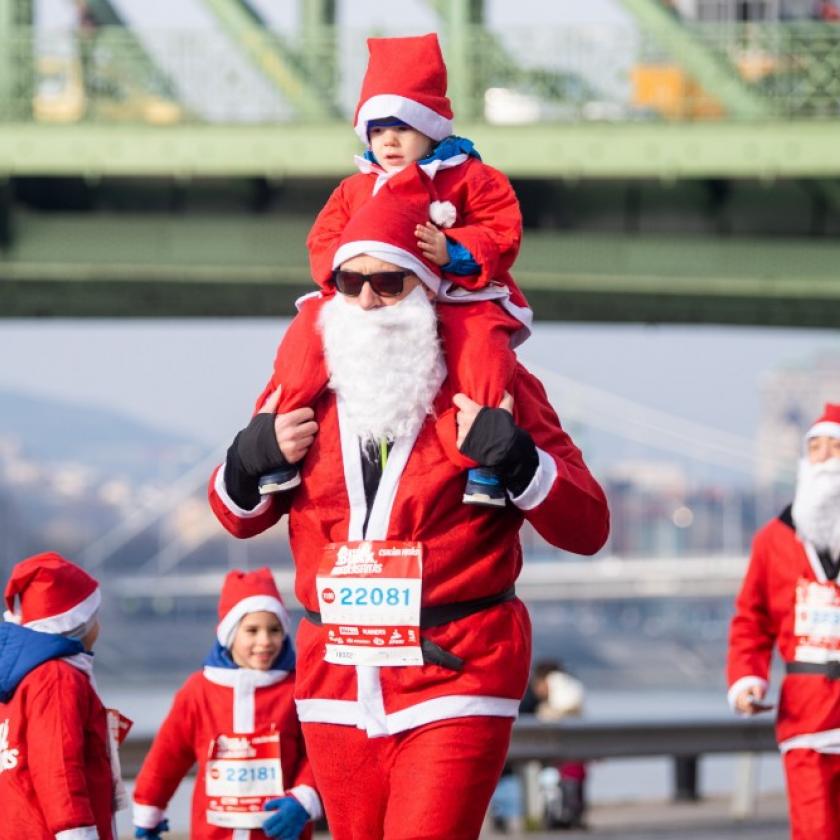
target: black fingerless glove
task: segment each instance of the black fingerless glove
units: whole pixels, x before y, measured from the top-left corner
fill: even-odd
[[[247,427],[238,433],[227,452],[224,476],[225,486],[229,496],[239,507],[248,510],[255,508],[261,498],[258,487],[259,478],[263,475],[288,465],[277,443],[274,425],[275,415],[270,413],[259,413],[254,416]]]
[[[512,415],[504,409],[483,407],[476,417],[460,449],[463,454],[482,465],[496,470],[513,496],[520,496],[531,482],[539,465],[539,459],[535,445],[529,433],[515,425]]]

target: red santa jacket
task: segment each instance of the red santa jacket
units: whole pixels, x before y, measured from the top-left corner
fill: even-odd
[[[523,340],[531,326],[532,314],[525,298],[510,274],[510,269],[518,254],[522,236],[522,220],[517,198],[506,176],[474,157],[459,156],[447,161],[437,161],[419,166],[431,177],[439,200],[452,202],[457,212],[454,226],[446,229],[446,236],[467,249],[481,268],[480,275],[466,277],[453,275],[449,278],[458,286],[474,291],[485,289],[492,280],[502,284],[510,291],[510,297],[501,303],[525,326],[526,331],[516,342]],[[351,217],[362,204],[369,200],[379,179],[387,177],[383,170],[373,164],[358,158],[362,171],[346,178],[338,185],[317,217],[307,239],[312,276],[323,289],[331,291],[328,285],[333,269],[332,261],[338,241]]]
[[[736,612],[731,624],[727,670],[730,704],[745,689],[753,685],[767,685],[774,644],[785,662],[794,661],[802,641],[795,633],[797,587],[802,582],[827,582],[825,573],[813,548],[798,537],[787,512],[765,525],[755,537],[748,569],[736,602]],[[777,718],[777,737],[782,751],[802,747],[829,752],[840,752],[840,680],[831,680],[820,674],[786,674],[781,688]]]
[[[106,712],[86,673],[63,659],[53,659],[38,666],[24,677],[7,703],[0,704],[0,840],[109,840],[116,837],[112,830],[114,787],[110,759]]]
[[[198,766],[192,801],[190,837],[194,840],[244,840],[267,837],[261,830],[231,829],[209,825],[206,820],[207,800],[204,783],[208,749],[219,734],[256,732],[274,725],[280,734],[281,765],[286,792],[295,796],[315,820],[321,817],[322,809],[306,754],[294,703],[294,672],[207,667],[190,676],[175,697],[169,714],[157,734],[137,778],[134,793],[134,824],[143,827],[154,827],[164,818],[166,806],[183,778],[196,761]],[[301,837],[311,836],[309,827]]]
[[[215,472],[210,485],[210,504],[222,524],[237,537],[249,537],[267,529],[288,511],[290,542],[296,566],[296,596],[307,609],[318,610],[315,574],[326,543],[360,539],[416,540],[423,542],[422,604],[435,606],[496,595],[512,586],[522,566],[522,553],[518,533],[525,518],[553,545],[587,555],[602,547],[608,532],[608,513],[605,496],[554,413],[538,380],[519,365],[512,384],[515,422],[531,434],[538,448],[539,466],[529,487],[502,510],[462,505],[464,474],[446,458],[429,417],[415,439],[398,439],[393,446],[373,503],[366,532],[362,533],[366,508],[358,440],[341,429],[341,409],[331,391],[324,394],[315,406],[319,432],[301,467],[302,485],[291,494],[268,497],[251,511],[240,509],[226,493],[222,468]],[[373,736],[397,732],[434,720],[469,715],[515,716],[527,682],[530,659],[530,624],[525,606],[516,599],[424,632],[430,640],[465,660],[463,671],[456,672],[434,665],[378,668],[325,664],[325,629],[303,620],[298,635],[297,707],[302,722],[331,722],[359,726]],[[451,405],[452,393],[445,381],[435,403],[438,413]]]

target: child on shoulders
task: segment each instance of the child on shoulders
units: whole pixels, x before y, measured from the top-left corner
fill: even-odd
[[[394,175],[414,165],[420,169],[438,198],[430,204],[430,219],[416,228],[417,245],[424,257],[440,268],[444,278],[437,295],[441,338],[453,387],[481,405],[497,408],[510,384],[517,359],[512,349],[529,335],[532,313],[509,271],[519,251],[522,224],[518,201],[506,176],[484,163],[470,140],[452,135],[453,115],[446,93],[446,71],[436,34],[417,37],[369,39],[370,59],[354,121],[356,132],[369,149],[356,160],[360,171],[341,182],[319,214],[307,239],[312,274],[322,291],[299,301],[299,311],[279,346],[272,378],[257,406],[282,385],[278,414],[312,404],[327,384],[318,324],[320,306],[335,293],[336,247],[349,221]],[[437,432],[446,454],[458,467],[470,469],[463,502],[504,507],[506,491],[492,469],[472,469],[480,465],[456,445],[454,408],[436,419]],[[300,480],[296,466],[281,463],[261,480],[261,492],[275,492],[294,488]]]

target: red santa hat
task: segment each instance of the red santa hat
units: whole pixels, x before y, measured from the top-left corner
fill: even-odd
[[[290,635],[291,627],[289,616],[270,570],[265,567],[251,572],[235,570],[228,573],[223,584],[218,607],[219,621],[216,634],[219,642],[225,647],[230,647],[236,628],[241,620],[246,614],[263,611],[274,613],[281,623],[286,634]]]
[[[19,562],[13,569],[5,590],[5,606],[4,619],[36,631],[60,634],[74,630],[88,623],[95,615],[101,605],[101,593],[97,581],[82,569],[55,553],[41,553]]]
[[[825,437],[840,438],[840,404],[836,404],[826,403],[822,414],[813,424],[806,434],[806,440],[816,437],[827,436]]]
[[[369,60],[354,118],[355,131],[364,143],[368,144],[368,121],[394,116],[435,141],[439,141],[453,133],[453,114],[450,102],[446,95],[447,79],[446,69],[436,33],[421,36],[394,38],[368,38]]]
[[[389,178],[374,196],[353,215],[342,234],[332,262],[334,269],[353,257],[366,254],[409,270],[434,292],[438,292],[442,279],[439,267],[426,258],[416,245],[415,226],[427,223],[431,217],[439,221],[450,214],[454,222],[454,207],[448,202],[435,201],[432,181],[413,163]]]

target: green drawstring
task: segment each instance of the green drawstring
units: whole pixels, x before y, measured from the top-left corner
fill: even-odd
[[[388,452],[387,441],[384,439],[380,439],[380,462],[381,468],[384,472],[387,462],[388,458]]]

